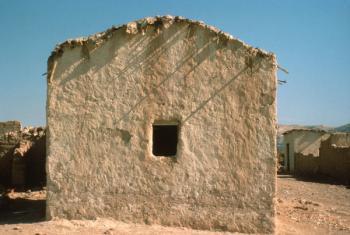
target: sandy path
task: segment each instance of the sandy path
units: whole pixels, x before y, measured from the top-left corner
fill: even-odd
[[[287,177],[287,178],[278,178],[277,201],[277,222],[279,234],[305,234],[309,235],[332,234],[350,234],[350,189],[341,185],[335,185],[323,183],[310,182],[302,181]]]

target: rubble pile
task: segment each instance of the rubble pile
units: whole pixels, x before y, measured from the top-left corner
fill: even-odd
[[[0,128],[4,128],[0,132],[0,184],[4,187],[15,187],[17,188],[41,186],[45,185],[46,181],[45,164],[46,149],[45,130],[43,127],[32,127],[18,128],[18,125],[12,126],[13,122],[0,123]]]

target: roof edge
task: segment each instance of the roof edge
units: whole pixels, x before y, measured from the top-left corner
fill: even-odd
[[[202,27],[205,29],[217,34],[221,38],[228,41],[238,42],[239,43],[248,50],[253,50],[262,57],[267,57],[275,59],[275,53],[265,51],[259,48],[253,47],[225,32],[213,26],[205,24],[203,21],[199,21],[193,20],[178,16],[165,15],[165,16],[146,17],[141,19],[124,24],[116,26],[114,25],[110,28],[102,32],[97,33],[86,37],[81,37],[73,39],[69,39],[61,43],[57,44],[48,59],[47,63],[48,65],[47,78],[49,81],[56,66],[55,62],[57,58],[61,57],[64,52],[64,48],[71,48],[87,46],[88,47],[96,47],[107,40],[112,37],[114,32],[118,30],[124,29],[127,33],[131,34],[144,33],[145,28],[149,25],[153,25],[159,27],[159,31],[163,25],[166,29],[170,25],[174,23],[180,22],[184,22]]]
[[[282,135],[286,135],[291,133],[294,132],[301,132],[305,131],[310,132],[317,132],[326,134],[327,133],[331,133],[331,132],[324,130],[320,129],[304,128],[295,128],[297,129],[293,129],[283,132]]]

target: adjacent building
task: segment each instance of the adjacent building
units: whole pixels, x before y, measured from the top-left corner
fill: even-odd
[[[319,150],[321,143],[321,141],[329,137],[330,134],[325,131],[321,130],[309,129],[293,129],[288,131],[283,134],[284,152],[285,150],[284,157],[284,169],[289,172],[293,173],[299,167],[296,167],[296,156],[297,154],[305,156],[309,156],[310,161],[315,160],[311,158],[319,157]]]
[[[322,130],[306,129],[294,129],[284,133],[284,168],[288,172],[298,175],[317,177],[328,177],[343,183],[350,183],[350,133],[332,132],[327,132]]]

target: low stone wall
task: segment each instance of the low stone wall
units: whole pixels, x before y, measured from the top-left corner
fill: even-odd
[[[343,146],[334,144],[332,138],[330,138],[321,143],[320,154],[320,171],[324,174],[333,178],[341,182],[350,184],[350,146],[341,145]]]
[[[305,155],[298,153],[296,154],[295,155],[295,174],[303,176],[314,176],[320,173],[320,159],[319,157],[315,157],[312,155]]]
[[[302,176],[321,176],[319,175],[327,176],[333,179],[346,184],[350,184],[350,133],[334,133],[329,136],[326,140],[322,141],[320,147],[319,151],[320,155],[316,157],[309,155],[304,155],[300,153],[295,154],[295,174]]]

